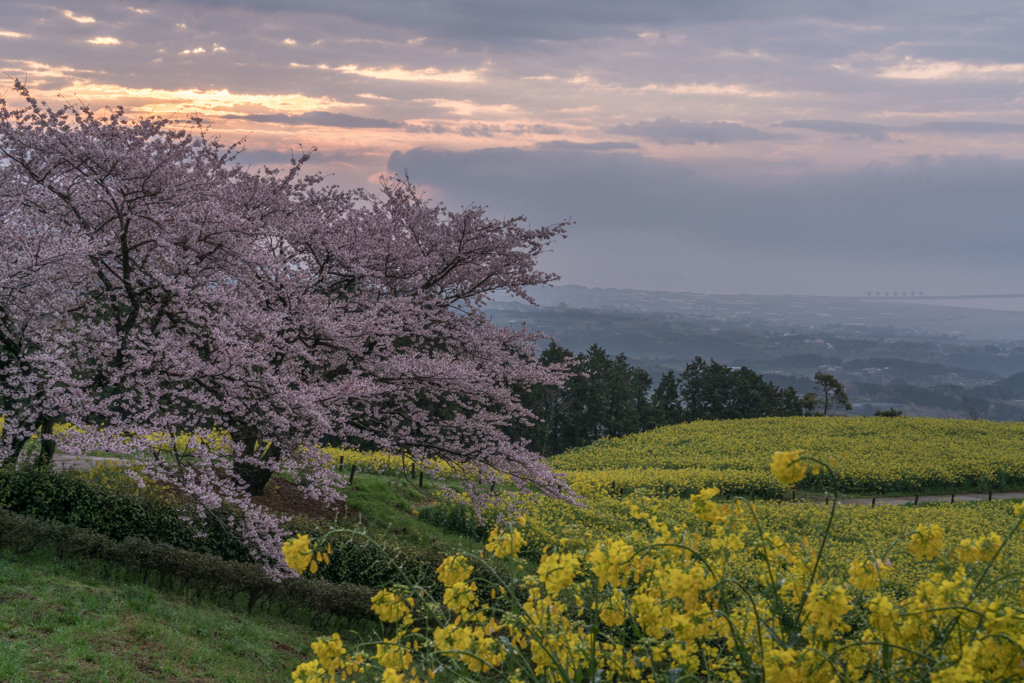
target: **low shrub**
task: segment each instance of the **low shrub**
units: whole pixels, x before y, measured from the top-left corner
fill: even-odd
[[[274,580],[257,564],[224,560],[209,554],[195,552],[134,536],[113,539],[98,532],[64,523],[0,510],[0,545],[21,554],[51,546],[61,558],[96,559],[125,570],[138,572],[145,581],[155,576],[162,588],[187,589],[198,595],[235,604],[243,597],[250,612],[256,607],[277,608],[283,613],[308,615],[311,623],[325,625],[342,620],[365,619],[373,616],[370,610],[371,588],[304,578]]]
[[[61,522],[100,533],[114,539],[122,539],[134,536],[196,552],[211,553],[227,560],[252,561],[251,556],[246,548],[215,515],[207,514],[205,518],[198,518],[194,510],[156,487],[139,488],[127,475],[112,469],[85,472],[74,470],[52,470],[41,468],[16,468],[8,466],[0,469],[0,507],[18,513]]]
[[[461,535],[475,541],[482,541],[486,539],[488,531],[487,525],[481,523],[475,512],[470,506],[456,502],[446,501],[441,503],[421,509],[418,514],[420,519],[440,529]]]
[[[329,563],[317,574],[328,581],[351,583],[376,589],[399,583],[419,583],[431,576],[434,568],[442,556],[434,554],[413,555],[398,546],[356,532],[332,541]]]

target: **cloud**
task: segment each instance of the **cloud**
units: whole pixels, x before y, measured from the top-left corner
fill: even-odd
[[[405,130],[410,133],[453,134],[465,137],[482,137],[489,138],[501,135],[519,136],[528,135],[553,135],[563,132],[560,128],[544,124],[495,124],[479,123],[454,125],[446,123],[438,122],[434,123],[418,123],[405,125]]]
[[[1024,124],[1000,122],[978,121],[933,121],[899,126],[865,123],[825,120],[795,120],[772,124],[778,127],[812,130],[820,132],[840,134],[852,139],[869,139],[875,141],[890,141],[892,132],[903,134],[916,132],[960,135],[980,135],[1024,133]]]
[[[911,80],[926,80],[949,81],[964,80],[972,81],[1001,80],[1019,81],[1024,80],[1024,63],[1011,63],[977,64],[964,61],[948,61],[928,59],[907,59],[900,64],[883,69],[878,75],[883,78]]]
[[[391,154],[388,171],[408,171],[413,181],[427,185],[449,204],[482,203],[499,215],[527,214],[536,225],[573,217],[577,224],[544,265],[576,284],[690,291],[847,294],[892,287],[941,293],[1003,291],[1019,280],[1019,254],[1024,252],[1024,233],[1017,228],[1024,211],[1024,162],[987,157],[915,157],[896,163],[869,163],[851,171],[829,172],[742,159],[714,164],[647,158],[631,152],[541,149],[495,148],[462,153],[417,149]]]
[[[686,84],[650,84],[640,87],[640,91],[659,92],[678,95],[701,95],[755,97],[777,97],[782,94],[777,91],[765,91],[754,89],[742,84],[692,83]]]
[[[63,16],[77,23],[88,24],[94,23],[96,22],[95,18],[88,16],[80,15],[76,15],[70,10],[64,10]]]
[[[463,69],[454,71],[445,71],[432,67],[417,69],[408,69],[398,66],[386,68],[369,67],[350,64],[335,67],[331,70],[377,79],[403,81],[432,81],[454,83],[473,83],[482,79],[480,70]]]
[[[30,35],[13,31],[0,30],[0,37],[9,38],[24,38],[31,37]]]
[[[603,141],[587,143],[568,141],[570,140],[555,140],[541,143],[539,147],[550,149],[577,150],[603,151],[616,150],[639,149],[639,145],[630,142],[608,141]]]
[[[670,118],[664,117],[651,121],[644,121],[633,124],[621,124],[609,129],[610,133],[648,138],[663,144],[687,144],[691,145],[699,143],[714,144],[743,141],[755,141],[791,137],[763,132],[755,128],[735,123],[718,121],[705,123],[697,122],[686,122]]]
[[[933,121],[909,126],[910,129],[928,132],[973,134],[993,134],[1020,133],[1024,132],[1024,124],[980,121]]]
[[[96,45],[120,45],[121,41],[115,37],[95,37],[85,42]]]
[[[322,111],[310,111],[305,113],[291,115],[283,113],[269,114],[227,114],[223,118],[232,119],[240,119],[263,123],[275,123],[291,125],[307,125],[346,128],[400,128],[403,124],[382,119],[366,118],[347,114]]]
[[[794,120],[792,121],[784,121],[774,125],[778,127],[797,129],[804,129],[822,132],[841,134],[852,138],[867,139],[878,141],[885,141],[890,138],[889,133],[891,128],[883,125],[825,120]]]

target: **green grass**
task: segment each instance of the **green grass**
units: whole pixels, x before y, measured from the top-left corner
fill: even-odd
[[[148,584],[136,573],[95,560],[61,560],[51,548],[40,548],[22,556],[0,547],[0,683],[38,681],[286,681],[297,664],[313,656],[308,644],[333,629],[309,626],[306,614],[282,614],[259,609],[250,615],[241,605],[231,606],[157,586],[152,578]],[[476,552],[483,545],[419,519],[418,510],[437,504],[437,483],[426,480],[421,490],[417,482],[398,475],[359,473],[346,492],[353,515],[337,521],[337,526],[355,529],[429,562],[455,551]],[[354,622],[346,629],[336,626],[346,640],[357,642],[374,639],[380,623]],[[323,529],[336,525],[331,521],[321,521]]]
[[[482,544],[474,544],[463,536],[443,530],[419,518],[418,512],[439,502],[437,484],[426,478],[422,489],[417,486],[418,482],[401,475],[359,473],[353,482],[343,490],[347,496],[346,503],[356,516],[340,521],[338,525],[364,529],[373,537],[386,537],[392,541],[424,551],[449,552],[453,550],[472,550],[482,548]]]
[[[323,633],[318,629],[295,622],[286,615],[252,613],[157,589],[136,580],[130,575],[95,562],[64,562],[43,549],[23,556],[0,550],[0,682],[36,681],[286,681],[297,664],[310,656],[309,644]]]

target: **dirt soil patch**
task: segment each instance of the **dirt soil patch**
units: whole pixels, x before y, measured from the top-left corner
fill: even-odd
[[[262,495],[253,497],[252,501],[263,506],[276,513],[332,521],[336,519],[343,519],[357,515],[342,502],[329,505],[321,501],[315,500],[308,496],[298,485],[275,477],[269,481]]]

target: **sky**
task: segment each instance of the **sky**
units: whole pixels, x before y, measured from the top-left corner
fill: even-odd
[[[14,104],[13,78],[20,78],[39,99],[123,107],[133,116],[200,117],[226,143],[245,138],[245,163],[285,166],[301,150],[317,149],[310,166],[341,187],[375,187],[382,174],[406,174],[431,197],[452,207],[484,204],[495,217],[525,215],[533,226],[573,220],[568,237],[543,256],[541,267],[561,274],[563,284],[692,292],[863,296],[892,290],[939,295],[1024,293],[1024,5],[1015,0],[860,0],[630,0],[275,0],[74,1],[56,5],[4,0],[0,20],[0,91]]]

